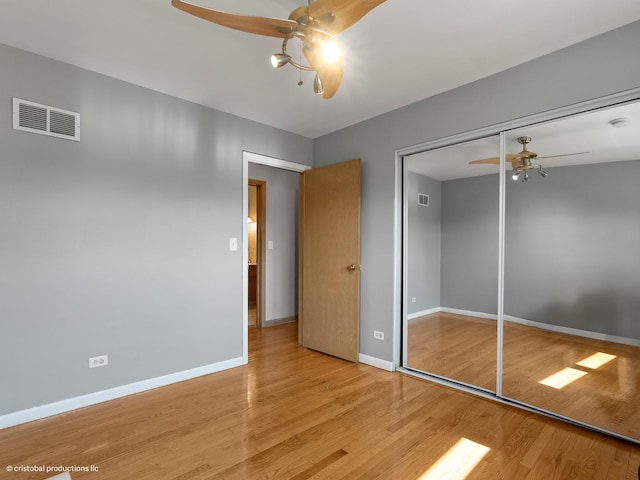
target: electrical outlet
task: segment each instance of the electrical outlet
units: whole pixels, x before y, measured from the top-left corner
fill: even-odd
[[[373,335],[374,337],[374,339],[383,340],[384,340],[384,332],[380,331],[374,331]]]
[[[416,303],[417,300],[416,297],[412,297],[411,300],[412,303]]]
[[[100,367],[108,365],[108,355],[101,355],[103,356],[90,357],[89,360],[89,368],[93,368]]]

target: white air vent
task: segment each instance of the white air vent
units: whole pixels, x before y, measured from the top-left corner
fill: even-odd
[[[16,98],[13,98],[13,128],[19,130],[78,141],[80,140],[80,114]]]
[[[423,206],[429,206],[429,195],[420,193],[418,193],[418,205]]]

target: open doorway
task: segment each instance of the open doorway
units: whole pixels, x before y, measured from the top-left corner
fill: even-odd
[[[250,327],[255,304],[256,324],[258,328],[273,326],[282,323],[296,322],[297,318],[297,275],[299,179],[299,173],[261,165],[251,164],[249,168],[248,195],[247,242],[248,252],[248,321]]]
[[[266,213],[266,182],[261,180],[249,179],[248,184],[248,214],[247,221],[248,239],[247,243],[248,253],[248,326],[260,328],[264,326],[265,316],[265,251]]]
[[[244,151],[243,156],[243,182],[244,186],[243,199],[243,245],[247,246],[249,238],[249,179],[259,179],[269,184],[269,199],[264,200],[265,211],[263,227],[267,224],[266,217],[269,217],[268,223],[270,231],[264,230],[262,237],[263,241],[263,254],[262,261],[258,260],[256,268],[256,283],[258,288],[256,292],[256,323],[260,322],[260,304],[262,303],[263,326],[269,326],[288,321],[294,321],[297,317],[297,266],[297,225],[295,225],[295,235],[292,245],[283,237],[283,233],[292,232],[287,227],[281,224],[280,220],[289,217],[297,222],[297,194],[283,205],[294,205],[292,216],[285,215],[283,209],[278,206],[273,207],[273,214],[269,214],[267,204],[277,199],[281,190],[278,176],[268,174],[280,171],[294,176],[296,191],[299,186],[299,174],[311,168],[310,166]],[[248,363],[249,307],[249,272],[250,266],[249,249],[244,247],[243,272],[243,362]],[[275,167],[266,169],[267,173],[264,177],[256,173],[255,167]],[[293,266],[293,275],[282,272],[291,272]],[[293,300],[293,309],[289,308]],[[259,228],[259,221],[255,229]]]

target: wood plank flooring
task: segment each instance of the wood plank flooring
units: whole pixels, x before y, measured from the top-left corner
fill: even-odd
[[[408,326],[408,367],[459,381],[468,384],[495,391],[496,385],[497,332],[496,321],[456,314],[440,312],[410,320]]]
[[[488,449],[466,477],[454,474],[450,479],[567,480],[637,480],[640,448],[609,437],[398,373],[391,373],[360,364],[354,364],[298,347],[295,323],[264,329],[250,329],[250,365],[203,377],[0,431],[0,479],[40,480],[50,476],[44,473],[7,472],[6,466],[60,466],[95,467],[98,471],[72,473],[72,479],[131,479],[212,480],[216,479],[359,480],[369,479],[434,480],[434,465],[464,438]],[[470,455],[467,449],[448,469],[460,469]]]
[[[503,392],[504,396],[640,440],[640,348],[631,346],[542,330],[505,321],[503,357]],[[410,321],[408,332],[408,365],[412,368],[493,390],[495,390],[497,323],[493,320],[448,313],[436,313]],[[543,380],[566,369],[582,377],[560,388],[539,383]],[[580,365],[581,361],[599,353],[604,353],[613,357],[610,361],[596,368]]]

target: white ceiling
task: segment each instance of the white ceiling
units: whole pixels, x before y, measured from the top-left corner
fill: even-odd
[[[278,38],[256,36],[214,25],[173,8],[167,0],[3,0],[0,18],[0,42],[20,48],[217,109],[313,138],[484,77],[640,19],[640,2],[636,0],[489,0],[481,3],[476,0],[388,0],[338,37],[345,52],[345,71],[342,86],[331,100],[325,100],[313,93],[311,74],[304,74],[304,86],[297,87],[299,71],[289,66],[275,70],[269,64],[270,55],[281,49]],[[284,18],[304,0],[191,0],[203,6],[239,13]]]
[[[506,149],[508,153],[519,153],[523,148],[517,141],[517,137],[526,136],[532,139],[527,149],[536,152],[540,158],[533,162],[548,170],[557,167],[623,161],[640,160],[640,102],[635,102],[512,130],[506,132]],[[408,167],[410,171],[442,181],[468,177],[495,174],[499,172],[499,166],[487,164],[469,164],[470,161],[499,156],[499,136],[491,137],[415,154],[410,156]],[[609,121],[623,118],[629,120],[625,126],[616,128],[611,125]],[[579,154],[546,159],[541,157],[549,156],[571,154],[581,152],[587,152]]]

